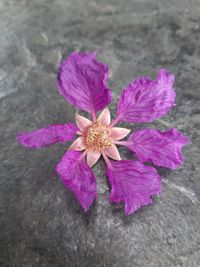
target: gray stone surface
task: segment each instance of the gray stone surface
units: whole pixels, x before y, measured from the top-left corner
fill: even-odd
[[[0,145],[0,161],[1,165],[0,186],[0,267],[91,267],[200,267],[200,179],[199,144],[200,46],[200,0],[194,0],[110,0],[106,1],[66,0],[0,0],[0,130],[1,134]],[[154,77],[159,68],[165,67],[176,74],[177,107],[170,114],[149,125],[131,125],[132,129],[150,126],[155,128],[164,129],[175,127],[190,136],[191,142],[184,150],[185,164],[174,172],[160,167],[159,171],[163,178],[163,191],[159,198],[154,199],[154,204],[141,209],[132,216],[125,217],[122,206],[110,205],[109,200],[109,187],[105,176],[103,160],[95,166],[94,171],[97,177],[99,197],[88,213],[84,214],[71,193],[64,188],[55,172],[54,168],[68,146],[57,145],[41,150],[30,150],[20,147],[15,139],[17,133],[22,130],[30,130],[52,123],[62,123],[74,120],[75,109],[67,103],[58,93],[55,86],[56,70],[59,60],[74,50],[86,51],[100,49],[99,59],[108,63],[111,69],[109,84],[113,91],[114,101],[110,107],[114,115],[115,106],[120,90],[135,77],[144,74]],[[122,148],[121,152],[124,158],[132,158],[129,153]]]

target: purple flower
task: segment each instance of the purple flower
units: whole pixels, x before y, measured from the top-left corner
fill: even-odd
[[[108,66],[96,60],[96,52],[90,53],[79,53],[73,52],[60,66],[57,81],[59,91],[63,97],[77,108],[91,113],[92,121],[76,114],[76,122],[77,126],[71,123],[67,123],[63,125],[53,125],[27,133],[22,133],[18,135],[17,139],[24,147],[37,148],[48,146],[55,143],[63,143],[74,139],[75,133],[79,136],[72,144],[56,167],[57,172],[66,187],[73,192],[85,211],[90,207],[94,199],[97,195],[96,180],[91,168],[98,160],[102,154],[106,164],[106,173],[111,185],[110,201],[115,202],[124,202],[126,215],[134,212],[142,206],[152,203],[151,196],[160,194],[161,188],[161,184],[160,177],[155,168],[142,164],[149,161],[158,166],[162,166],[174,169],[183,163],[182,146],[188,143],[188,138],[175,129],[171,129],[165,132],[153,129],[146,129],[137,131],[131,134],[127,141],[119,141],[130,133],[129,129],[114,126],[119,122],[150,122],[166,114],[175,103],[175,92],[173,89],[174,75],[162,69],[155,80],[144,77],[136,79],[128,87],[123,90],[118,102],[117,113],[116,117],[111,121],[110,112],[106,107],[112,100],[110,89],[107,87],[106,82],[108,75]],[[125,160],[121,160],[117,147],[117,145],[124,145],[137,155],[139,161]],[[102,109],[104,109],[97,118],[96,113]]]

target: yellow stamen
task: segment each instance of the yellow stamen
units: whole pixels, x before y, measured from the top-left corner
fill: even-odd
[[[112,146],[112,143],[110,137],[111,130],[105,125],[101,122],[97,121],[92,124],[92,125],[88,127],[84,141],[85,145],[88,150],[101,151]]]

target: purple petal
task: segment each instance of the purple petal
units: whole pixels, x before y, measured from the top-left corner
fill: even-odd
[[[51,145],[55,143],[63,143],[74,139],[74,136],[79,129],[75,125],[71,123],[66,123],[68,124],[60,125],[49,125],[48,127],[35,130],[35,131],[30,132],[26,132],[20,133],[17,137],[17,139],[23,146],[31,148],[38,148],[45,147]]]
[[[155,165],[160,166],[167,167],[173,169],[180,165],[183,161],[182,150],[182,146],[188,143],[188,138],[181,133],[175,129],[171,129],[165,132],[160,131],[152,129],[146,129],[134,132],[128,139],[128,146],[130,150],[134,151],[141,162],[152,161]]]
[[[84,157],[81,154],[81,152],[71,150],[67,152],[66,153],[58,164],[56,168],[57,173],[60,175],[61,179],[66,187],[73,192],[83,208],[86,212],[88,210],[97,194],[96,183],[95,177],[92,171],[87,164]]]
[[[174,82],[174,75],[167,72],[165,69],[161,69],[155,81],[148,78],[139,78],[132,82],[128,87],[124,89],[118,103],[118,107],[117,114],[119,121],[138,122],[150,122],[166,114],[174,104],[175,98],[175,92],[172,87]]]
[[[112,161],[111,165],[107,166],[107,170],[106,172],[112,187],[110,196],[110,200],[114,202],[125,202],[125,210],[126,214],[134,213],[138,209],[143,206],[152,203],[151,196],[153,195],[157,195],[160,193],[161,189],[160,177],[157,172],[155,168],[148,166],[146,166],[141,163],[137,161],[125,160],[119,161]]]
[[[110,103],[112,98],[110,90],[106,87],[106,81],[108,74],[108,66],[96,60],[96,52],[88,53],[81,53],[73,52],[66,60],[62,62],[59,69],[57,81],[59,91],[64,97],[68,101],[72,104],[77,108],[90,112],[96,112],[100,110]]]

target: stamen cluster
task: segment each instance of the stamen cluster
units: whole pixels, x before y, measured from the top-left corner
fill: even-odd
[[[88,127],[88,128],[84,142],[86,147],[88,150],[101,151],[112,146],[112,141],[111,143],[110,135],[111,131],[109,127],[102,123],[102,122],[97,121],[93,123],[92,124],[92,125]]]

